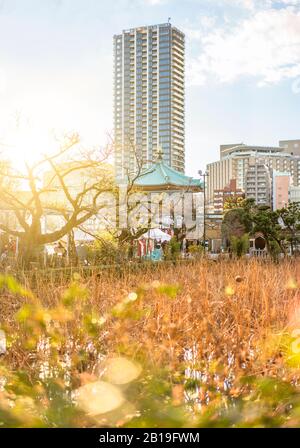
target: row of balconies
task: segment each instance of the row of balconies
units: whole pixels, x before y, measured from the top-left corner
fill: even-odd
[[[174,160],[173,156],[172,159],[172,166],[175,170],[180,171],[184,171],[185,161],[184,159]]]
[[[183,153],[182,151],[176,152],[172,146],[171,152],[174,159],[175,158],[179,161],[184,161],[185,158]]]
[[[183,60],[184,60],[185,56],[185,52],[184,49],[183,49],[176,45],[173,45],[169,48],[171,48],[172,54],[173,56],[173,54],[177,57]]]
[[[185,85],[185,80],[184,75],[180,76],[178,76],[178,74],[172,71],[172,76],[171,74],[172,80],[172,82],[176,82],[183,86]]]
[[[179,121],[185,122],[185,115],[184,108],[176,109],[176,105],[174,105],[174,107],[172,109],[172,118]]]
[[[175,83],[172,83],[171,90],[171,92],[173,92],[177,95],[184,98],[185,96],[185,91],[183,86],[179,86],[174,84]]]
[[[177,37],[173,35],[172,38],[172,46],[184,54],[185,50],[185,47],[184,42],[183,42],[177,38]]]
[[[135,120],[136,115],[141,115],[146,119],[148,114],[149,115],[157,115],[158,109],[155,105],[150,109],[151,108],[147,108],[147,104],[142,103],[142,107],[138,109],[137,113],[134,112],[134,103],[131,103],[130,106],[127,104],[125,104],[124,111],[125,114],[129,115],[130,119],[131,120]],[[182,126],[183,128],[185,121],[184,117],[185,113],[180,110],[179,111],[174,108],[172,112],[171,118],[174,125]],[[119,118],[120,119],[122,115],[121,111],[115,113],[115,118]],[[253,182],[256,180],[252,179],[248,179],[248,182]]]
[[[181,98],[184,98],[184,89],[178,88],[178,87],[173,85],[171,91],[173,93]]]
[[[172,113],[171,115],[172,119],[180,123],[184,124],[185,122],[185,118],[184,109],[182,112],[182,108],[180,111],[174,108],[172,109]]]
[[[183,112],[184,110],[184,103],[183,101],[179,101],[175,99],[172,98],[172,107],[176,108],[178,110]]]
[[[179,108],[175,103],[173,106],[172,104],[172,109],[173,115],[177,114],[178,116],[184,120],[185,118],[185,112],[184,107]]]
[[[173,87],[172,87],[171,91],[173,95],[173,96],[177,96],[178,98],[183,99],[185,98],[185,95],[184,90],[179,90]]]
[[[173,91],[172,89],[172,101],[179,103],[182,106],[184,106],[185,102],[185,98],[184,94],[180,93],[182,92]]]
[[[184,90],[184,79],[179,79],[178,77],[172,76],[172,85],[174,85],[183,90]]]
[[[184,133],[185,129],[185,128],[184,124],[183,124],[176,122],[175,123],[172,119],[172,128],[179,131],[180,132]]]
[[[183,70],[184,68],[184,60],[183,58],[179,58],[176,54],[172,53],[172,66],[174,66],[178,67],[179,70]]]
[[[181,137],[177,135],[172,134],[172,142],[176,144],[177,143],[178,145],[182,145],[183,144],[185,140],[184,136]]]
[[[172,64],[172,71],[173,73],[181,78],[185,77],[184,76],[185,71],[184,67],[177,66],[176,64]]]
[[[177,128],[171,127],[171,133],[172,137],[177,138],[181,139],[180,140],[184,139],[185,134],[184,130],[181,130]]]

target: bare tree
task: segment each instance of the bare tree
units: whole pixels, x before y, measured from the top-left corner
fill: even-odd
[[[135,162],[135,170],[131,171],[129,167],[125,168],[125,175],[123,180],[124,184],[119,186],[117,201],[121,199],[120,188],[123,188],[122,204],[118,203],[117,214],[117,225],[113,228],[108,226],[106,230],[115,238],[116,238],[121,246],[132,242],[139,238],[150,230],[160,213],[161,204],[163,200],[163,196],[168,194],[168,192],[152,192],[156,196],[154,201],[150,194],[141,187],[138,182],[143,176],[147,168],[147,173],[155,172],[155,164],[157,160],[147,160],[142,158],[131,139],[128,137],[128,147],[133,155]],[[181,202],[182,194],[191,192],[191,187],[187,186],[178,197],[173,204],[173,211]],[[181,239],[185,235],[183,228],[177,230],[177,234]],[[132,225],[130,219],[130,215],[134,215],[136,219],[135,221],[136,225]],[[126,217],[126,225],[124,225],[124,219],[121,226],[120,220],[122,220],[122,210]],[[185,230],[194,230],[196,223],[192,227]],[[162,223],[156,222],[157,226]],[[162,155],[158,153],[157,156]]]
[[[70,151],[74,149],[79,142],[79,135],[70,135],[64,142],[57,153],[50,156],[44,155],[39,161],[32,165],[27,164],[23,173],[11,167],[0,168],[0,210],[14,216],[17,226],[6,223],[0,223],[0,230],[19,239],[19,254],[23,264],[26,264],[33,259],[43,245],[55,242],[69,234],[75,229],[79,227],[92,217],[98,214],[102,206],[99,200],[101,193],[113,192],[114,186],[112,173],[104,165],[111,151],[110,144],[104,151],[99,151],[96,158],[89,153],[84,159],[81,154],[80,160],[71,159]],[[42,221],[48,214],[55,214],[63,218],[63,224],[58,228],[48,233],[43,230]],[[88,171],[89,173],[88,179],[76,189],[70,187],[68,179]],[[46,181],[42,182],[41,178],[47,169],[49,174]],[[58,194],[61,200],[54,200]]]

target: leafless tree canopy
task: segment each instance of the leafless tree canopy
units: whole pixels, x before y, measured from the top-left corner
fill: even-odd
[[[86,221],[99,212],[98,198],[103,193],[114,190],[113,176],[106,163],[111,151],[111,144],[103,150],[91,151],[79,154],[76,148],[79,142],[79,136],[73,134],[65,139],[58,152],[51,156],[45,155],[33,165],[26,164],[25,171],[21,172],[3,161],[0,165],[0,209],[3,213],[12,214],[16,218],[17,226],[12,226],[7,223],[0,222],[0,230],[12,236],[19,238],[22,246],[28,251],[30,246],[37,246],[54,242],[65,236],[75,228],[80,226]],[[43,233],[41,223],[44,216],[52,213],[64,217],[64,224],[58,229],[49,233]],[[77,189],[71,188],[68,179],[83,176],[83,173],[89,173]],[[55,200],[58,194],[61,199],[60,201]]]

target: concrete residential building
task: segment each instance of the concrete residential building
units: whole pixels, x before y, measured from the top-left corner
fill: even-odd
[[[289,190],[289,201],[290,203],[295,202],[299,202],[300,204],[300,186],[296,186],[290,185]]]
[[[283,148],[285,153],[286,152],[289,153],[293,155],[296,155],[300,156],[300,141],[299,139],[297,140],[289,140],[281,141],[279,142],[279,146]]]
[[[275,169],[273,172],[273,210],[281,209],[287,206],[289,202],[289,188],[291,184],[291,174],[284,172],[277,172]]]
[[[271,206],[272,200],[272,181],[271,172],[269,168],[265,165],[261,163],[254,163],[253,165],[249,165],[246,174],[245,193],[245,197],[250,199],[251,198],[255,199],[255,203],[258,205],[266,205]]]
[[[213,205],[214,191],[224,189],[231,179],[236,179],[237,183],[237,188],[245,192],[246,188],[246,174],[249,166],[257,163],[265,165],[272,170],[289,173],[292,178],[293,185],[300,185],[300,156],[285,152],[284,147],[272,147],[250,146],[243,144],[235,144],[231,145],[222,145],[220,148],[220,160],[212,163],[207,166],[208,175],[207,188],[207,196],[209,204]]]
[[[228,199],[233,198],[242,198],[245,196],[242,190],[241,189],[237,189],[237,184],[236,179],[231,179],[228,185],[226,185],[224,189],[214,191],[214,199],[213,203],[214,213],[223,213],[225,204]]]
[[[114,117],[115,139],[115,170],[117,179],[137,172],[138,168],[137,160],[143,161],[143,168],[149,167],[159,151],[162,151],[164,162],[177,171],[184,172],[185,166],[185,62],[185,37],[183,33],[169,23],[147,26],[126,30],[120,34],[114,36]]]

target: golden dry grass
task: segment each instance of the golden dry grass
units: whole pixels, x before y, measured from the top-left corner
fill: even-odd
[[[37,300],[10,280],[5,280],[0,302],[1,324],[8,337],[8,349],[3,359],[11,383],[21,396],[35,394],[35,407],[39,409],[41,372],[45,392],[49,378],[56,378],[63,391],[90,388],[102,378],[106,360],[114,359],[124,365],[125,359],[133,361],[142,374],[129,396],[132,408],[140,411],[140,416],[131,422],[132,417],[121,418],[118,412],[100,424],[108,425],[136,424],[144,427],[150,426],[187,425],[191,418],[198,426],[229,425],[291,426],[299,424],[299,366],[300,302],[300,266],[297,260],[285,260],[278,264],[256,260],[231,260],[215,262],[203,259],[186,263],[124,266],[77,275],[72,283],[62,274],[36,273],[23,279],[27,288],[31,287]],[[84,416],[75,421],[72,413],[62,422],[59,403],[50,421],[44,416],[41,424],[52,425],[99,425],[99,421],[87,422]],[[36,423],[22,421],[23,412],[17,406],[13,411],[14,422],[8,409],[3,421],[12,425],[28,425]],[[181,409],[181,420],[173,420],[174,405]],[[186,413],[187,401],[193,409],[193,413]],[[25,372],[26,381],[18,377],[19,372]],[[47,413],[44,409],[35,411],[35,415]],[[229,414],[224,416],[223,411],[229,409]],[[238,404],[231,407],[232,399]]]
[[[245,261],[236,260],[216,262],[204,260],[193,263],[174,265],[170,264],[144,267],[138,270],[129,269],[125,272],[101,271],[80,281],[89,291],[88,302],[91,308],[95,309],[103,316],[108,316],[103,337],[102,350],[106,353],[115,353],[123,350],[124,346],[130,355],[135,357],[146,353],[148,363],[163,366],[177,365],[183,360],[183,349],[197,347],[198,360],[216,361],[224,366],[228,366],[228,357],[234,358],[234,367],[236,371],[247,368],[248,372],[252,374],[263,367],[257,362],[259,345],[271,334],[282,332],[291,325],[297,326],[297,311],[300,305],[300,264],[296,261],[290,262],[286,261],[279,264],[263,263],[255,260]],[[62,293],[67,286],[62,279],[57,283],[46,281],[44,277],[39,277],[33,286],[37,295],[47,307],[58,304]],[[121,319],[114,318],[110,313],[114,306],[124,300],[132,292],[138,292],[139,298],[134,304],[134,315],[128,315]],[[7,293],[6,299],[2,297],[0,312],[4,320],[14,325],[13,316],[23,299],[16,299]],[[15,353],[14,361],[20,358],[20,354]]]

